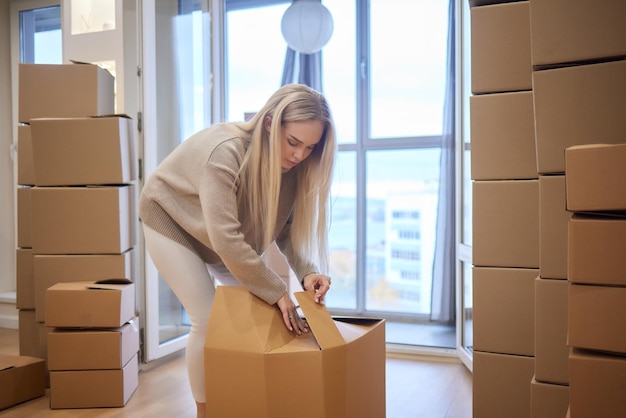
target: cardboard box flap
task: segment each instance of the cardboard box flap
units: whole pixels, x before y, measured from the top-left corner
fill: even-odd
[[[119,290],[124,287],[132,283],[132,281],[128,279],[124,278],[112,278],[110,279],[105,279],[96,281],[92,284],[86,285],[87,289],[100,290]]]
[[[322,349],[327,349],[340,346],[346,344],[343,337],[325,306],[315,303],[314,299],[315,291],[307,291],[305,292],[295,292],[294,294],[299,303],[306,320],[318,343]]]
[[[2,359],[0,359],[0,371],[4,371],[10,369],[14,367],[14,363],[8,360]]]

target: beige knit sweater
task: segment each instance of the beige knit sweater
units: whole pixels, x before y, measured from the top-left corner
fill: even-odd
[[[146,181],[139,200],[139,215],[144,224],[195,252],[208,264],[224,264],[237,280],[254,294],[270,304],[274,304],[287,290],[285,282],[267,266],[261,257],[264,251],[262,240],[256,234],[261,227],[253,224],[248,212],[245,198],[239,205],[237,197],[239,186],[238,172],[246,150],[245,143],[222,125],[216,125],[195,134],[178,146],[156,169]],[[290,217],[295,200],[297,167],[282,175],[279,206],[275,232],[276,242],[301,283],[305,275],[319,271],[310,260],[305,260],[296,255],[289,238]]]

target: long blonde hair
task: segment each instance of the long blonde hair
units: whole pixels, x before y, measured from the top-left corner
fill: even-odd
[[[281,129],[287,123],[301,121],[320,121],[324,129],[320,141],[309,156],[297,166],[297,189],[291,227],[291,242],[294,250],[303,258],[307,260],[312,259],[324,273],[328,268],[328,239],[329,197],[336,150],[335,127],[328,104],[323,95],[315,90],[304,85],[290,84],[282,87],[272,95],[260,111],[250,121],[230,124],[244,140],[250,142],[240,170],[240,198],[247,197],[249,201],[249,211],[256,225],[263,225],[262,238],[263,246],[266,250],[275,238],[274,233],[277,216],[282,173],[281,160]],[[273,118],[269,134],[264,127],[264,121],[267,116]]]

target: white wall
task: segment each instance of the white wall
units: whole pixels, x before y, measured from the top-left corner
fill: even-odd
[[[11,152],[13,124],[11,97],[11,74],[9,0],[0,0],[0,293],[15,291],[15,252],[16,248],[15,233],[14,198],[15,191],[14,168]]]

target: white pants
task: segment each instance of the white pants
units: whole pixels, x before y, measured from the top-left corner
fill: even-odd
[[[220,284],[227,285],[240,285],[224,266],[209,266],[194,252],[148,227],[143,225],[146,248],[153,262],[161,276],[184,307],[191,323],[191,327],[186,350],[186,363],[191,391],[196,402],[206,403],[204,367],[204,345],[206,330],[215,292],[215,286]]]

